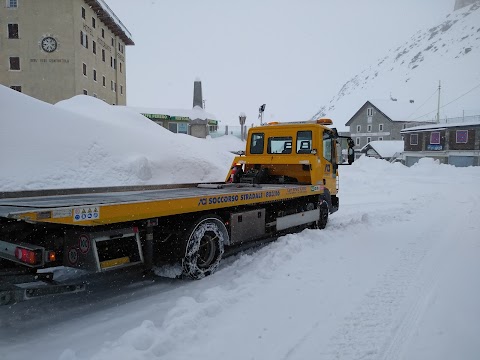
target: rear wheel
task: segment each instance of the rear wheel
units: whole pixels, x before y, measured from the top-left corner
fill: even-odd
[[[326,226],[328,222],[329,211],[327,202],[326,201],[322,201],[319,205],[319,209],[320,211],[319,216],[319,220],[314,223],[313,224],[312,228],[317,229],[324,229]]]
[[[182,265],[183,275],[195,279],[200,279],[213,273],[218,267],[224,252],[224,244],[228,239],[228,232],[222,220],[218,217],[213,215],[200,218],[185,234],[187,239],[185,251],[185,255],[182,261]]]

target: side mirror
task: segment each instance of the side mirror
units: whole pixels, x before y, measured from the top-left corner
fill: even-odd
[[[354,153],[354,149],[350,147],[348,150],[348,154],[347,158],[348,160],[348,164],[351,165],[354,161],[355,157]]]

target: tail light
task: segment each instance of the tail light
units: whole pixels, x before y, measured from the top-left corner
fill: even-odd
[[[42,260],[42,256],[41,251],[37,250],[35,251],[20,247],[15,248],[15,257],[20,261],[30,265],[35,265],[41,262]]]
[[[56,259],[56,255],[55,251],[49,251],[47,254],[46,258],[48,262],[54,262]]]

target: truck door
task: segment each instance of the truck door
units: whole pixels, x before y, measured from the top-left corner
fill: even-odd
[[[337,167],[336,156],[335,141],[333,132],[328,130],[324,130],[323,137],[323,149],[324,169],[323,167],[324,175],[324,181],[325,185],[329,190],[332,195],[336,194],[336,183]]]

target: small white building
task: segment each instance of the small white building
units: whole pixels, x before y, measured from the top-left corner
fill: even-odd
[[[373,157],[386,160],[391,161],[400,156],[404,149],[404,141],[398,140],[400,141],[394,140],[388,141],[371,141],[360,150],[360,152],[366,154],[366,156]]]

